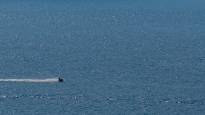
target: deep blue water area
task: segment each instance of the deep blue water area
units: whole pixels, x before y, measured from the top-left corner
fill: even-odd
[[[14,1],[0,1],[0,78],[46,78],[59,76],[65,79],[65,83],[6,83],[0,82],[0,114],[5,115],[204,115],[205,111],[205,9],[203,0],[183,0],[177,1],[159,0],[155,1],[147,0],[108,1],[90,0],[69,1],[45,0],[30,1],[22,0]]]

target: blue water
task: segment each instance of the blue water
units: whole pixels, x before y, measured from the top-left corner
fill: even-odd
[[[183,0],[179,1],[175,0],[171,1],[165,0],[152,1],[144,0],[113,1],[83,0],[75,1],[39,0],[35,1],[18,0],[14,1],[0,1],[0,78],[47,78],[55,76],[60,76],[65,79],[65,83],[54,83],[50,84],[42,83],[0,83],[0,114],[3,115],[204,115],[205,111],[205,45],[205,10],[203,0]]]

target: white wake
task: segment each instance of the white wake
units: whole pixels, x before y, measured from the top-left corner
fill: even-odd
[[[59,78],[48,78],[44,79],[0,79],[0,82],[25,82],[38,83],[52,83],[59,82]]]

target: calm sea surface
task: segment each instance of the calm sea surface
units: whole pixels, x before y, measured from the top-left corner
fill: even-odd
[[[33,1],[18,0],[14,1],[0,1],[0,78],[47,78],[59,76],[65,79],[65,83],[6,83],[0,82],[0,115],[204,115],[205,111],[205,11],[203,0],[193,1],[195,0],[167,1],[160,0],[155,2],[138,0],[125,2],[119,1],[103,1],[94,0],[68,1],[64,0],[60,1],[55,0],[51,1],[41,0]]]

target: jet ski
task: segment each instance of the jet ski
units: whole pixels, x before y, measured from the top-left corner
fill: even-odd
[[[58,80],[58,82],[64,82],[64,79],[59,77]]]

